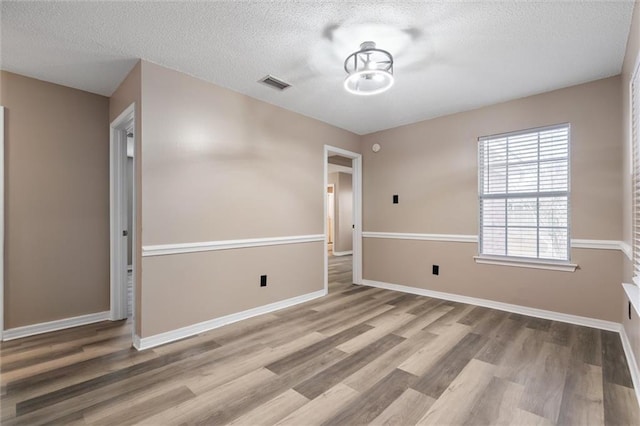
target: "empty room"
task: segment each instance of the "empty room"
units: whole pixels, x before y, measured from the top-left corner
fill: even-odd
[[[224,425],[640,425],[640,1],[542,1],[18,1],[0,1],[0,425]]]

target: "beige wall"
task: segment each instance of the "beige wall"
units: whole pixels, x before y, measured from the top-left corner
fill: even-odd
[[[109,310],[109,102],[108,98],[2,71],[1,76],[0,104],[5,106],[5,182],[6,188],[4,324],[7,329]]]
[[[142,62],[142,194],[143,246],[237,239],[322,234],[324,227],[324,145],[328,144],[353,151],[359,150],[359,136],[163,67]],[[148,336],[286,298],[323,289],[323,263],[322,242],[287,247],[272,247],[143,258],[142,299],[142,337]],[[259,275],[270,275],[268,288],[259,288]],[[264,272],[262,258],[275,262]],[[179,305],[167,294],[183,298]],[[242,289],[238,295],[231,296],[236,289]],[[295,256],[277,254],[298,252]],[[200,306],[193,313],[190,306]]]
[[[179,328],[320,290],[323,288],[323,243],[308,243],[205,252],[189,254],[149,257],[144,257],[143,330],[145,337]],[[259,288],[259,276],[265,274],[268,278],[268,286]]]
[[[113,94],[109,100],[109,118],[112,123],[126,108],[135,103],[134,158],[135,175],[134,178],[135,194],[136,222],[138,225],[136,231],[136,245],[133,249],[133,256],[135,256],[138,267],[136,271],[135,284],[135,332],[139,336],[141,332],[140,315],[142,307],[141,303],[142,297],[142,269],[138,266],[142,264],[141,260],[142,250],[142,221],[141,184],[142,177],[141,172],[141,150],[142,128],[142,88],[141,84],[142,78],[142,61],[139,61],[130,72]]]
[[[631,136],[630,127],[631,112],[629,107],[630,95],[629,87],[633,71],[640,58],[640,2],[635,1],[632,23],[622,72],[622,85],[623,129],[624,133],[623,142],[623,151],[624,157],[622,162],[623,178],[623,214],[622,218],[623,226],[623,240],[631,245],[632,237],[631,227],[632,221],[632,205],[631,172],[630,166],[631,160]],[[622,322],[628,336],[636,358],[636,363],[640,369],[640,319],[636,313],[632,312],[632,319],[628,318],[628,299],[623,296],[622,311]],[[632,262],[625,257],[623,270],[624,276],[624,281],[630,283],[632,276]]]
[[[573,238],[619,240],[621,235],[621,193],[611,188],[621,188],[622,178],[620,167],[622,151],[620,76],[585,84],[368,135],[362,138],[364,172],[363,195],[364,231],[478,235],[477,180],[477,137],[566,122],[571,123],[571,234]],[[364,239],[364,278],[448,292],[612,321],[620,321],[621,275],[622,254],[618,251],[592,250],[572,250],[572,258],[581,268],[575,273],[555,272],[474,264],[472,258],[477,251],[477,245],[466,243],[437,243],[390,240]],[[431,264],[440,264],[440,276],[431,276]],[[369,147],[378,142],[383,149],[374,154]],[[392,194],[399,194],[400,204],[392,205]]]

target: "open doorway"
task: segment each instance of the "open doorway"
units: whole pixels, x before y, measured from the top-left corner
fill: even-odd
[[[325,258],[325,287],[328,293],[344,290],[353,284],[361,284],[361,231],[361,155],[334,147],[325,146],[325,239],[326,243]]]
[[[132,319],[135,315],[134,302],[135,295],[136,259],[135,251],[136,243],[135,180],[135,161],[134,157],[136,136],[135,131],[135,108],[133,104],[111,123],[110,148],[110,249],[111,320],[123,320],[128,318]]]
[[[334,245],[335,225],[335,204],[334,200],[335,194],[335,185],[330,183],[327,187],[327,212],[326,225],[327,229],[326,231],[327,245],[328,255],[331,256],[333,255]],[[329,174],[332,173],[330,169]]]

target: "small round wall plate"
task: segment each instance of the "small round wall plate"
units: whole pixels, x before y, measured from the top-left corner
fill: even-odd
[[[380,151],[381,147],[380,145],[376,143],[372,147],[372,151],[376,153]]]

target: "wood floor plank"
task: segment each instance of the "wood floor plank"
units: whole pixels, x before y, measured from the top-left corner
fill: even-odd
[[[465,422],[466,425],[510,425],[514,424],[515,412],[524,392],[524,386],[495,377],[493,377],[487,386],[485,390],[474,403]]]
[[[293,388],[309,399],[313,399],[338,383],[395,346],[405,339],[392,334],[390,334],[372,342],[366,347],[350,355],[330,368],[320,372],[309,379]]]
[[[247,412],[267,402],[276,396],[314,375],[318,371],[322,371],[345,359],[345,354],[337,349],[333,349],[307,361],[300,365],[272,378],[261,386],[248,389],[240,396],[236,396],[232,399],[218,400],[213,403],[209,402],[206,412],[200,413],[194,423],[207,425],[216,424],[225,424]],[[216,405],[218,409],[212,410]]]
[[[602,384],[602,369],[601,367],[581,362],[573,362],[569,367],[566,378],[561,407],[559,411],[559,417],[557,423],[561,425],[599,425],[604,424],[603,387]]]
[[[453,307],[451,310],[427,326],[425,329],[435,334],[447,334],[450,328],[455,328],[456,325],[463,325],[456,322],[472,310],[475,306],[451,302]]]
[[[83,352],[83,348],[80,346],[70,346],[58,349],[52,349],[44,351],[40,354],[32,354],[31,356],[24,354],[20,354],[12,360],[8,358],[1,358],[0,367],[0,372],[4,373],[15,370],[28,367],[46,362],[60,359],[71,355],[75,355]]]
[[[545,340],[546,334],[537,330],[526,328],[522,328],[512,341],[508,345],[505,350],[498,363],[499,367],[495,376],[525,385],[532,369],[536,366],[535,362]]]
[[[640,415],[637,400],[633,389],[613,383],[608,382],[604,382],[603,389],[604,424],[611,426],[613,425],[618,426],[639,425]]]
[[[313,425],[321,424],[333,416],[349,403],[359,396],[358,392],[341,383],[339,383],[331,388],[275,424],[278,426],[286,426]]]
[[[416,424],[419,419],[423,417],[436,400],[412,389],[409,388],[392,403],[381,413],[371,421],[370,425],[381,426],[410,425]]]
[[[414,389],[436,399],[449,387],[451,383],[469,363],[481,348],[486,344],[487,340],[485,337],[474,333],[469,333],[464,337],[453,347],[448,352],[443,355],[439,362],[426,372],[412,387]]]
[[[336,320],[323,322],[322,324],[318,324],[316,330],[323,335],[330,336],[340,333],[349,328],[365,323],[370,319],[390,311],[394,309],[394,307],[375,299],[371,305],[372,306],[367,306],[359,312],[346,318],[341,316],[342,321]]]
[[[196,348],[181,351],[171,355],[166,355],[159,357],[152,353],[148,353],[155,356],[150,359],[115,371],[110,372],[83,382],[77,383],[55,391],[22,401],[16,404],[16,415],[19,416],[56,404],[73,396],[81,395],[88,390],[98,387],[103,387],[109,384],[120,381],[124,378],[131,378],[146,372],[152,371],[181,359],[187,359],[193,355],[206,352],[220,347],[214,342],[210,342],[209,344]],[[143,351],[138,354],[144,355]]]
[[[515,413],[513,420],[513,425],[524,426],[553,426],[554,424],[549,420],[543,417],[538,416],[534,414],[522,409],[516,408]]]
[[[406,338],[409,338],[420,332],[429,325],[453,309],[453,307],[448,305],[440,305],[421,314],[412,314],[417,316],[407,323],[395,330],[393,333]]]
[[[508,321],[508,313],[506,312],[495,310],[489,310],[489,312],[472,325],[471,323],[471,332],[485,336],[489,338],[499,338],[497,333],[501,328],[502,324]]]
[[[75,397],[61,401],[20,417],[23,423],[31,425],[36,424],[47,423],[47,419],[56,419],[101,409],[103,407],[109,407],[115,404],[129,403],[139,397],[144,399],[149,390],[154,391],[158,386],[162,388],[163,383],[170,383],[179,384],[192,375],[202,374],[208,366],[216,362],[224,362],[230,359],[236,359],[239,349],[230,346],[194,354],[194,350],[186,351],[192,356],[181,359],[174,354],[173,361],[159,368],[150,370],[135,376],[124,376],[121,380],[98,387],[91,387],[85,392]],[[257,348],[265,349],[260,344],[253,347],[241,347],[239,352],[255,353],[252,349]]]
[[[116,359],[121,359],[125,357],[138,357],[147,355],[145,354],[139,354],[130,348],[124,349],[109,347],[94,350],[89,352],[85,351],[81,351],[64,357],[46,361],[34,366],[29,366],[15,370],[0,373],[2,382],[5,384],[8,393],[22,386],[33,386],[36,382],[48,379],[57,375],[64,375],[72,369],[89,367]]]
[[[266,365],[267,368],[278,374],[279,374],[291,368],[301,364],[323,352],[328,351],[337,346],[349,341],[362,334],[374,328],[369,325],[361,323],[342,332],[335,335],[324,338],[301,349],[285,356],[273,362]]]
[[[603,367],[603,377],[606,382],[611,383],[630,388],[634,388],[630,373],[628,368],[620,368],[617,366],[628,366],[619,334],[614,332],[601,330],[600,332],[602,349]]]
[[[602,356],[601,335],[600,330],[587,327],[576,326],[574,329],[573,338],[574,339],[571,343],[573,354],[572,352],[572,357],[577,359],[577,360],[598,366],[602,366]]]
[[[496,370],[496,366],[473,359],[469,362],[456,378],[438,398],[427,412],[417,423],[419,425],[445,425],[449,424],[456,425],[463,424],[469,419],[469,415],[477,399],[484,393],[486,388],[493,378],[493,374]]]
[[[507,349],[512,347],[513,343],[517,341],[516,337],[524,330],[522,322],[516,321],[507,317],[497,328],[485,334],[489,337],[489,341],[479,352],[476,356],[476,359],[497,365],[507,353]]]
[[[439,335],[428,344],[419,349],[416,353],[400,364],[398,368],[408,372],[417,376],[421,376],[434,366],[436,362],[462,339],[466,335],[470,332],[468,326],[456,323],[449,328],[449,333]],[[429,326],[423,330],[430,333]]]
[[[442,300],[428,297],[424,297],[422,303],[411,309],[406,312],[417,316],[422,315],[431,310],[439,306],[443,305],[450,306],[453,310],[453,305]]]
[[[396,329],[405,324],[415,317],[412,315],[400,312],[396,312],[385,316],[386,320],[385,322],[378,322],[376,326],[358,336],[353,338],[348,341],[337,346],[337,348],[346,353],[354,353],[367,347],[370,343],[391,333]],[[368,321],[366,325],[372,325]]]
[[[84,417],[86,421],[93,425],[101,426],[118,425],[130,425],[149,416],[154,414],[158,409],[158,407],[169,408],[173,406],[192,399],[196,396],[191,390],[184,386],[181,386],[138,403],[131,403],[126,410],[120,409],[106,416],[98,418],[87,416]]]
[[[367,424],[375,418],[381,413],[408,389],[411,384],[415,382],[418,378],[402,370],[395,369],[366,392],[361,395],[343,408],[339,413],[322,423],[324,426],[333,425],[344,425]]]
[[[466,325],[472,326],[476,324],[481,320],[492,312],[491,309],[479,306],[475,306],[468,313],[460,318],[457,322]]]
[[[551,326],[549,330],[549,342],[560,345],[567,346],[571,345],[573,337],[573,330],[576,328],[570,324],[557,321],[553,321]]]
[[[325,337],[317,333],[312,333],[287,344],[276,348],[268,348],[230,360],[222,367],[216,364],[210,365],[208,369],[201,371],[199,375],[189,378],[184,383],[198,395],[220,386],[249,372],[264,366],[304,348],[323,339]]]
[[[537,415],[549,419],[552,423],[556,423],[559,415],[570,356],[570,348],[547,342],[544,342],[533,367],[529,370],[529,374],[525,384],[525,391],[519,405],[520,408]]]
[[[41,386],[45,387],[53,383],[60,383],[69,384],[72,377],[82,377],[82,382],[109,372],[107,366],[118,369],[130,367],[136,364],[149,361],[158,357],[154,352],[139,353],[130,347],[123,349],[118,346],[116,350],[103,355],[93,352],[82,357],[74,364],[70,364],[66,361],[57,367],[48,364],[46,370],[33,369],[23,372],[23,377],[12,382],[5,383],[8,395],[18,394],[23,396],[31,390]]]
[[[309,400],[291,388],[276,397],[243,415],[230,423],[228,424],[237,426],[248,425],[257,425],[261,424],[268,425],[273,425],[309,402]]]
[[[47,419],[56,419],[60,417],[111,404],[112,401],[126,401],[140,393],[144,394],[149,389],[155,388],[158,383],[176,381],[178,377],[182,381],[194,375],[202,374],[212,363],[224,363],[238,358],[238,354],[247,353],[253,353],[265,349],[263,345],[256,344],[249,346],[235,347],[230,345],[194,354],[193,351],[189,351],[190,356],[181,359],[174,354],[172,361],[159,368],[150,370],[137,375],[123,376],[120,380],[97,387],[90,387],[85,392],[50,405],[20,417],[25,424],[35,424],[46,423]],[[26,394],[43,396],[50,392],[62,391],[66,388],[81,382],[84,374],[78,376],[72,375],[68,384],[61,386],[58,381],[53,383],[53,390],[47,391],[49,384],[39,386]],[[2,398],[0,402],[4,403],[6,399]],[[8,410],[2,410],[3,416]],[[121,370],[114,366],[114,371]],[[99,376],[92,375],[89,377],[94,378]]]
[[[174,424],[183,423],[198,424],[221,411],[224,404],[243,399],[248,397],[247,391],[267,385],[270,381],[278,376],[265,368],[259,368],[211,390],[201,393],[195,392],[197,396],[172,407],[158,407],[159,412],[140,421],[139,424],[148,425]]]
[[[376,383],[397,368],[398,364],[414,354],[421,348],[429,345],[437,336],[427,331],[423,331],[418,335],[414,336],[414,338],[405,340],[365,366],[346,378],[343,382],[354,389],[364,393]]]

